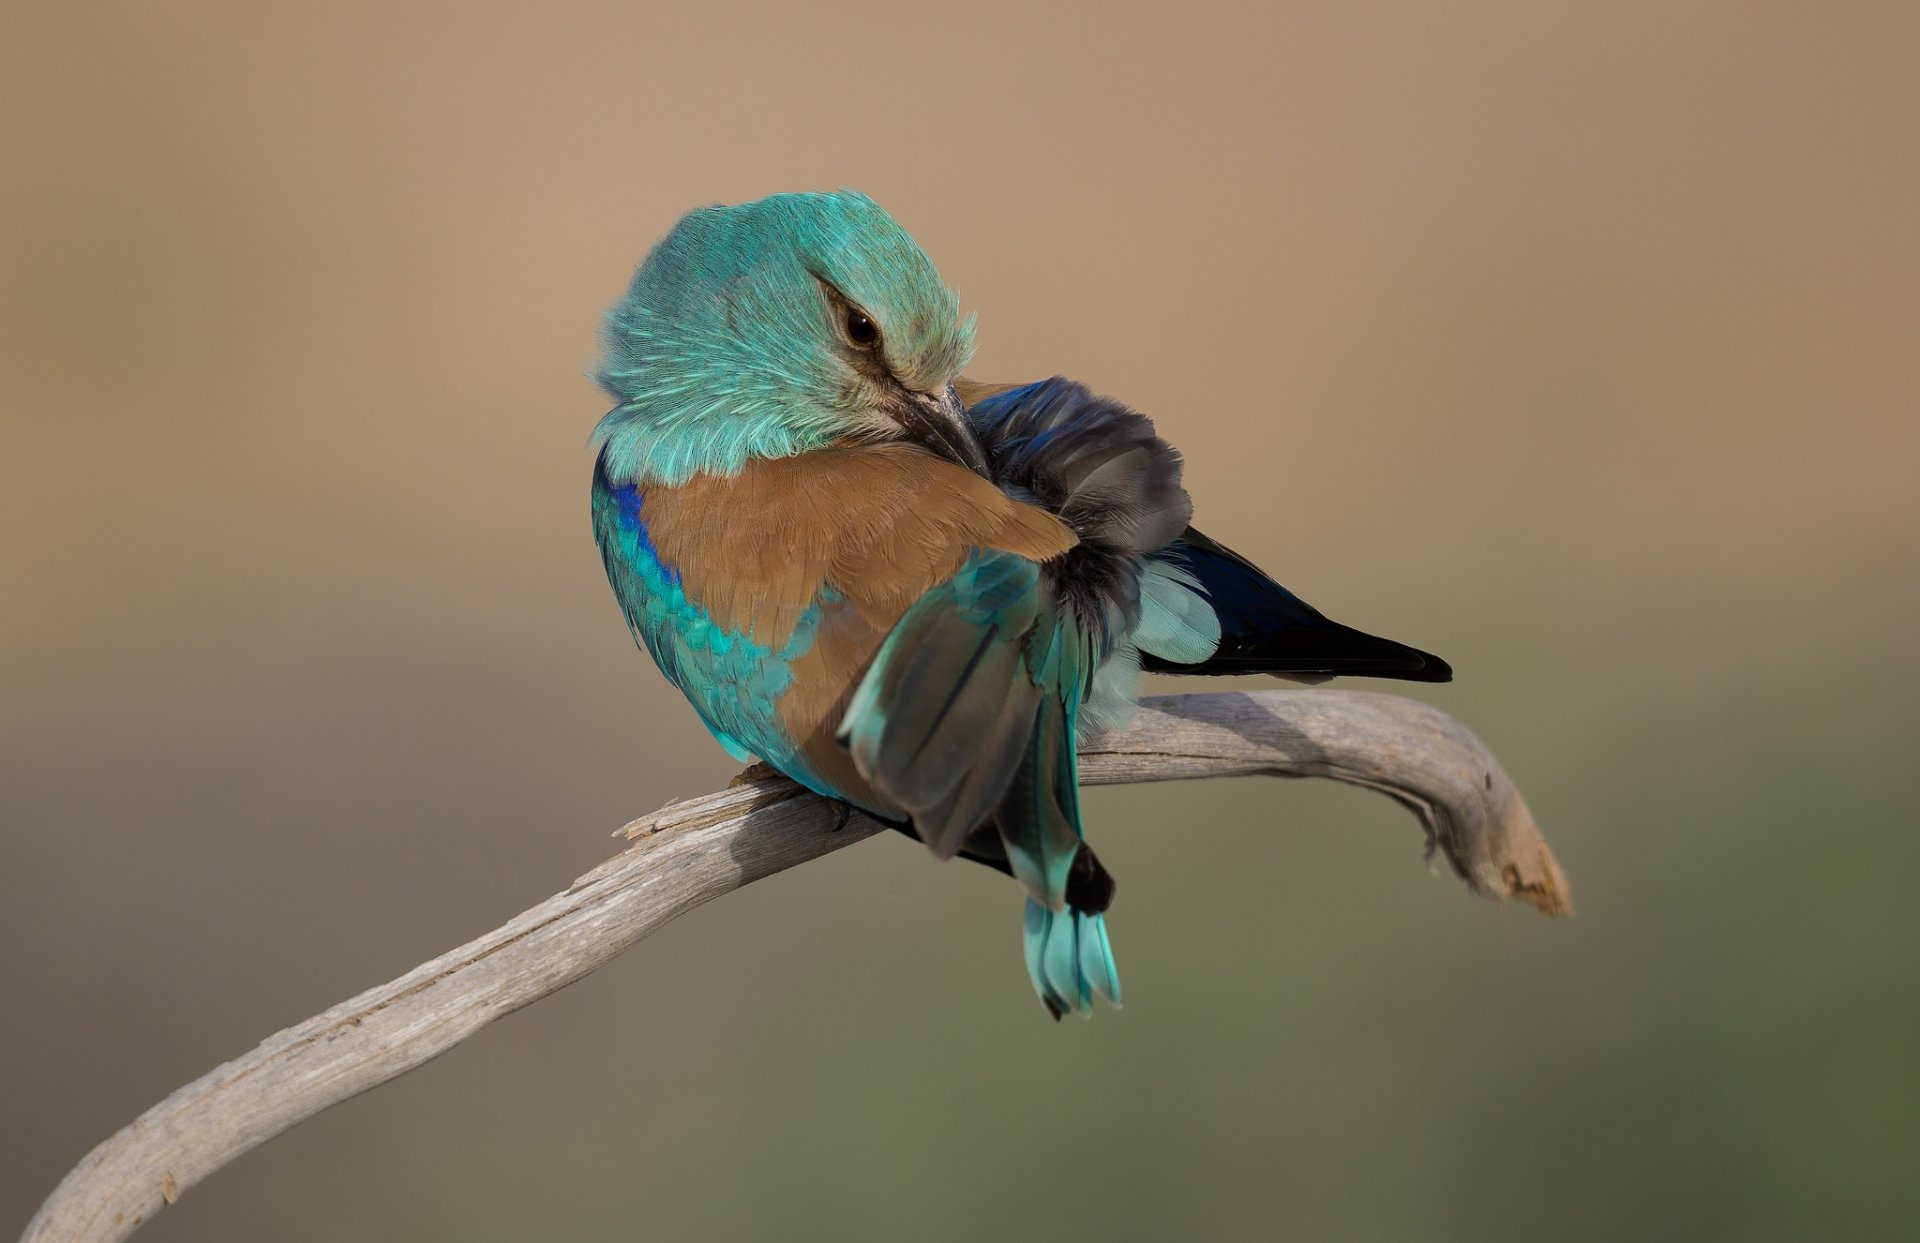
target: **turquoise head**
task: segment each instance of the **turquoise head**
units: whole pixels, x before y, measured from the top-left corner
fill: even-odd
[[[678,483],[698,472],[734,474],[754,457],[784,457],[841,444],[908,438],[976,470],[985,468],[952,386],[972,352],[973,324],[959,316],[958,299],[914,240],[878,205],[861,193],[781,194],[741,205],[700,208],[683,217],[642,261],[623,300],[607,314],[597,379],[617,404],[595,428],[608,476],[615,481]]]

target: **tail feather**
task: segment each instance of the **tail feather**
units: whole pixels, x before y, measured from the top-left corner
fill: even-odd
[[[1071,739],[1057,722],[1047,719],[1060,711],[1057,702],[1041,701],[1033,728],[1027,761],[1017,770],[994,816],[1013,874],[1035,898],[1054,910],[1064,905],[1070,869],[1080,843],[1077,797],[1066,762],[1071,758]]]
[[[1121,989],[1103,914],[1070,909],[1053,911],[1029,897],[1025,905],[1024,942],[1026,961],[1037,994],[1056,1020],[1069,1013],[1090,1017],[1096,995],[1117,1008],[1121,1005]]]
[[[993,815],[1013,872],[1032,895],[1052,910],[1064,906],[1070,871],[1082,844],[1075,744],[1079,698],[1084,681],[1082,644],[1068,621],[1060,621],[1047,633],[1036,634],[1027,658],[1033,684],[1045,688],[1035,709],[1025,754]]]

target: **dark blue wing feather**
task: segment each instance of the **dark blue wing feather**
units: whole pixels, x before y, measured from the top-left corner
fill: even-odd
[[[1142,652],[1143,670],[1188,675],[1271,674],[1309,681],[1338,676],[1369,676],[1428,682],[1450,682],[1453,673],[1445,660],[1406,645],[1367,634],[1328,619],[1242,557],[1190,527],[1177,540],[1152,556],[1185,569],[1207,597],[1220,621],[1221,636],[1213,657],[1192,664],[1175,663],[1149,652]]]

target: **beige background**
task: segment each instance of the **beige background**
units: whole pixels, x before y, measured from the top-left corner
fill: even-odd
[[[1581,917],[1557,926],[1426,876],[1413,823],[1385,800],[1310,784],[1243,782],[1090,796],[1092,830],[1123,884],[1114,932],[1130,1005],[1086,1025],[1046,1023],[1019,965],[1017,892],[879,840],[698,912],[600,974],[408,1077],[299,1129],[192,1192],[141,1237],[161,1240],[764,1238],[1525,1239],[1901,1237],[1920,1229],[1914,702],[1920,305],[1920,10],[1910,3],[1113,6],[273,5],[23,3],[0,21],[0,1235],[17,1227],[72,1160],[156,1098],[276,1029],[495,924],[597,861],[626,817],[725,781],[731,766],[624,634],[587,533],[585,436],[604,404],[587,380],[597,319],[648,245],[687,207],[803,187],[863,187],[914,231],[981,318],[980,376],[1073,375],[1140,405],[1186,453],[1203,524],[1336,616],[1447,655],[1460,680],[1422,694],[1475,726],[1522,784],[1574,875]]]

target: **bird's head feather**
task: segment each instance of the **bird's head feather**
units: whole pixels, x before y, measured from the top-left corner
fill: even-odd
[[[912,437],[959,461],[976,453],[951,386],[972,352],[972,322],[959,317],[958,299],[911,236],[871,199],[856,192],[782,194],[735,206],[711,206],[690,212],[654,247],[635,273],[625,297],[607,314],[597,379],[617,403],[595,429],[610,478],[675,484],[699,472],[734,474],[752,457],[782,457],[839,444]],[[936,444],[949,434],[967,437],[967,445]]]

